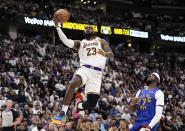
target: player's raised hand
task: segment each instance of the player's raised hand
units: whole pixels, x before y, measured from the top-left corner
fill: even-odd
[[[138,99],[136,98],[132,98],[131,101],[130,105],[134,106],[135,105],[138,103]]]
[[[152,131],[150,129],[146,128],[142,128],[138,131]]]
[[[98,49],[97,53],[103,56],[105,56],[105,52],[103,50],[99,49]]]
[[[55,21],[54,20],[55,24],[55,27],[60,27],[59,24],[59,22]]]

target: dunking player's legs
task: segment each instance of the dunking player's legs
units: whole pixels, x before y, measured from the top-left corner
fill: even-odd
[[[64,96],[64,101],[63,105],[62,110],[65,114],[65,116],[68,110],[68,108],[72,100],[75,90],[75,88],[80,87],[82,83],[82,79],[80,75],[75,75],[75,76],[72,81],[70,85],[68,87],[66,91],[65,98]],[[91,92],[90,91],[87,95],[87,100],[82,102],[77,105],[79,105],[78,108],[81,109],[85,109],[85,110],[89,109],[93,109],[96,105],[99,98],[99,95],[95,93]]]
[[[62,111],[64,111],[66,115],[69,106],[72,100],[74,94],[75,88],[80,87],[81,83],[82,85],[82,80],[80,76],[79,75],[75,75],[72,81],[68,87],[67,88],[65,95],[63,104]]]

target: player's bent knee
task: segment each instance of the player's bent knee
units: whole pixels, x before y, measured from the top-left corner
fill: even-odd
[[[73,88],[80,87],[82,83],[82,80],[80,76],[79,75],[75,75],[75,76],[70,84],[70,87]]]

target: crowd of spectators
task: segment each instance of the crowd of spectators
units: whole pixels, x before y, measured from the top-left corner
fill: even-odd
[[[127,11],[125,10],[119,11],[119,13],[108,11],[106,11],[106,8],[100,4],[83,4],[85,3],[79,1],[76,3],[72,1],[68,0],[69,1],[63,0],[39,0],[41,1],[33,0],[12,0],[4,1],[6,0],[1,0],[0,7],[0,17],[3,18],[14,18],[17,16],[29,16],[47,19],[51,19],[53,18],[53,14],[57,9],[64,8],[68,9],[70,11],[71,15],[70,21],[79,23],[96,24],[109,26],[116,27],[139,30],[145,31],[153,33],[161,33],[171,35],[177,35],[184,36],[184,34],[183,30],[185,29],[184,22],[184,16],[182,15],[167,15],[151,13],[144,13],[131,11]],[[161,1],[159,0],[158,3],[162,2],[165,3],[165,1]],[[156,1],[152,1],[152,3],[157,3]],[[174,1],[172,0],[171,0],[167,2]]]
[[[146,86],[144,79],[150,72],[155,71],[159,72],[162,79],[160,86],[165,95],[165,103],[163,117],[161,120],[159,130],[168,131],[166,130],[181,131],[185,129],[185,69],[182,65],[178,64],[171,65],[170,61],[167,56],[143,54],[140,54],[133,49],[132,48],[128,49],[122,44],[116,44],[111,46],[115,55],[115,60],[113,61],[109,60],[105,69],[101,91],[101,97],[97,105],[97,109],[86,111],[81,111],[77,113],[75,108],[75,100],[81,100],[85,99],[84,88],[82,87],[77,90],[68,112],[68,117],[66,125],[61,126],[52,124],[50,118],[53,116],[59,115],[60,113],[66,88],[72,78],[75,71],[79,66],[77,52],[74,51],[56,42],[56,44],[45,40],[39,41],[31,37],[21,35],[14,41],[7,35],[0,35],[0,107],[2,111],[5,107],[6,99],[12,99],[14,103],[14,109],[19,112],[20,115],[23,119],[22,123],[17,126],[17,130],[22,131],[26,130],[31,131],[32,129],[37,130],[42,129],[48,131],[78,130],[81,131],[106,131],[104,130],[113,131],[127,131],[133,126],[135,118],[135,114],[130,114],[128,108],[131,99],[140,88]]]

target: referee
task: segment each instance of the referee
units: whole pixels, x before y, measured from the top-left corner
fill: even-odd
[[[12,108],[13,103],[12,100],[8,99],[7,101],[6,99],[6,109],[3,111],[1,115],[2,123],[1,122],[2,131],[15,131],[16,127],[16,125],[17,125],[21,122],[20,119],[19,114],[14,110]]]

